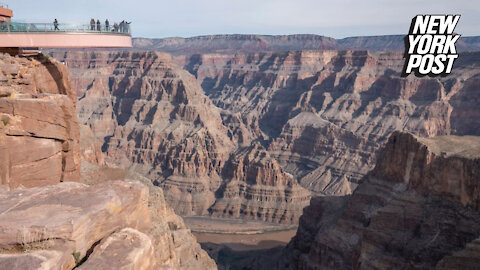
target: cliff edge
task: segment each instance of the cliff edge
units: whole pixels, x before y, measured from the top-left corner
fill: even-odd
[[[76,97],[67,68],[60,63],[48,57],[41,55],[34,58],[15,58],[5,54],[0,54],[0,185],[6,185],[10,188],[42,186],[67,181],[80,181],[79,131],[75,109]]]
[[[379,156],[375,168],[362,179],[360,184],[351,196],[314,198],[300,219],[300,225],[296,235],[289,244],[285,252],[287,258],[281,266],[290,269],[386,269],[390,268],[403,269],[471,269],[478,264],[478,252],[475,248],[478,244],[480,224],[479,199],[480,173],[480,138],[472,136],[440,136],[432,138],[420,138],[407,133],[394,132]]]

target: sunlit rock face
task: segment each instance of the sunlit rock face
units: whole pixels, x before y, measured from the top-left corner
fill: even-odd
[[[165,202],[161,188],[156,187],[131,173],[130,177],[137,178],[148,185],[148,188],[137,181],[103,181],[100,176],[96,179],[97,183],[89,186],[84,184],[68,182],[53,185],[10,191],[0,191],[1,204],[0,225],[0,265],[1,269],[127,269],[217,269],[216,264],[200,247],[195,238],[183,222]]]
[[[76,95],[67,68],[62,64],[51,58],[41,55],[30,58],[19,58],[0,53],[0,181],[0,185],[5,185],[12,189],[22,187],[33,187],[57,183],[65,181],[80,181],[80,172],[79,130],[76,113]]]

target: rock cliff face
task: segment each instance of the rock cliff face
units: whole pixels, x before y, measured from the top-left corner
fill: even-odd
[[[392,268],[411,269],[450,269],[462,266],[470,270],[478,260],[476,250],[480,217],[478,194],[478,180],[480,176],[480,137],[468,136],[441,136],[433,138],[420,138],[406,133],[394,132],[380,155],[374,170],[362,179],[361,183],[351,196],[314,198],[302,217],[297,234],[290,243],[285,254],[290,257],[282,267],[293,269],[384,269]]]
[[[76,95],[66,67],[54,60],[44,56],[33,58],[16,58],[0,53],[0,181],[0,185],[6,185],[10,188],[29,187],[52,184],[67,181],[79,181],[80,172],[79,131],[75,109]]]
[[[97,160],[93,146],[96,140],[103,142],[105,162],[132,169],[148,177],[164,189],[167,202],[178,213],[184,215],[197,215],[212,214],[222,216],[241,216],[268,221],[296,222],[302,210],[308,203],[310,197],[309,192],[300,187],[295,179],[285,174],[273,158],[269,157],[245,163],[241,167],[231,165],[244,158],[246,151],[257,151],[268,156],[264,148],[251,150],[251,142],[257,139],[260,129],[245,125],[239,114],[229,114],[228,126],[224,126],[223,112],[207,98],[194,76],[175,65],[169,55],[157,53],[107,53],[98,52],[94,53],[78,53],[56,54],[55,57],[65,60],[72,73],[79,97],[78,110],[80,122],[90,127],[95,138],[81,153],[90,153],[90,160]],[[258,175],[252,181],[250,176],[240,176],[245,172]],[[234,188],[235,183],[243,186]],[[234,177],[232,170],[238,171]],[[294,202],[287,205],[286,200]]]
[[[404,61],[402,52],[332,51],[296,51],[284,52],[226,55],[212,54],[175,57],[177,61],[197,77],[206,93],[215,105],[223,109],[221,116],[233,139],[238,143],[250,143],[256,140],[262,142],[271,156],[304,187],[316,193],[332,195],[349,194],[356,186],[358,182],[374,165],[376,154],[391,133],[397,129],[428,137],[451,134],[462,135],[479,135],[478,128],[480,111],[473,101],[478,99],[480,53],[463,53],[455,64],[452,74],[446,77],[430,78],[400,77]]]
[[[78,70],[85,68],[91,77],[80,76],[75,78],[81,96],[79,100],[79,117],[82,122],[91,126],[96,137],[105,142],[102,147],[106,154],[106,161],[122,166],[136,166],[136,170],[156,180],[167,191],[170,204],[183,214],[203,214],[214,201],[214,191],[219,188],[221,169],[233,146],[222,123],[218,111],[204,95],[193,77],[186,72],[171,66],[168,55],[152,53],[115,53],[110,55],[100,53],[88,55],[92,58],[86,62],[69,59],[67,63],[74,74],[78,74]],[[87,89],[81,88],[82,84],[89,85]],[[80,59],[85,59],[84,55],[77,55]]]
[[[223,194],[215,203],[210,210],[213,216],[245,218],[258,219],[270,222],[283,223],[295,223],[302,213],[302,209],[306,206],[311,193],[299,186],[295,179],[283,171],[275,159],[269,156],[268,152],[257,143],[252,146],[235,153],[227,163],[224,169],[226,181],[223,186],[219,191]]]

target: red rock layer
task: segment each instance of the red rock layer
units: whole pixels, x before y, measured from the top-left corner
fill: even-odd
[[[15,58],[1,53],[0,61],[0,184],[6,185],[10,188],[25,187],[32,187],[57,183],[65,181],[80,181],[80,170],[79,133],[75,108],[76,104],[76,95],[66,67],[51,58],[41,55],[34,58]]]

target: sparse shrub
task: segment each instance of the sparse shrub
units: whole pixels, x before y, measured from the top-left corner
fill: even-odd
[[[72,255],[73,256],[75,261],[75,265],[78,265],[80,263],[81,259],[81,257],[79,256],[81,256],[80,252],[73,252]]]

